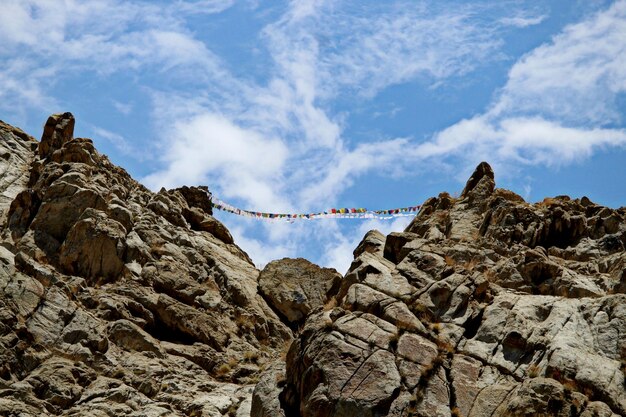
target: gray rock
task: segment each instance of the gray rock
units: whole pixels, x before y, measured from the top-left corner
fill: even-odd
[[[295,259],[283,258],[285,259],[270,262],[259,275],[259,290],[274,308],[280,312],[290,324],[300,322],[312,311],[324,305],[335,293],[342,277],[335,269],[321,268],[302,258]]]
[[[0,237],[0,415],[123,416],[250,415],[253,385],[268,362],[275,362],[293,335],[258,292],[258,271],[222,224],[212,219],[207,190],[192,187],[153,194],[96,151],[91,140],[72,137],[74,120],[70,113],[50,117],[40,144],[17,129],[0,122],[0,214],[3,227]],[[184,216],[190,212],[196,214],[194,225]]]
[[[285,369],[285,363],[281,361],[273,364],[260,376],[260,380],[255,386],[252,397],[250,417],[285,417],[285,413],[281,406],[279,397],[283,387],[286,382]]]
[[[0,347],[0,415],[133,416],[356,416],[475,416],[548,415],[570,417],[626,415],[624,360],[626,325],[626,210],[601,207],[584,198],[580,200],[562,196],[531,205],[510,191],[495,188],[494,173],[486,163],[479,165],[458,199],[444,193],[426,201],[406,231],[385,236],[371,230],[354,252],[355,257],[345,277],[297,258],[272,262],[260,273],[223,224],[213,219],[207,188],[189,187],[152,193],[97,152],[90,139],[72,138],[73,116],[64,114],[50,117],[39,145],[18,129],[0,123]]]
[[[445,193],[428,200],[404,233],[394,233],[384,239],[372,233],[365,236],[337,294],[339,308],[309,315],[287,358],[287,384],[278,394],[287,410],[298,410],[302,416],[372,415],[485,416],[550,415],[559,416],[626,415],[626,398],[624,366],[625,302],[622,282],[626,258],[622,243],[626,234],[626,211],[606,209],[589,202],[560,197],[531,206],[515,193],[495,188],[493,170],[484,163],[478,166],[458,200]],[[359,379],[358,390],[345,392],[354,378]],[[377,378],[359,377],[364,368]],[[372,357],[378,362],[376,370],[368,366]],[[382,252],[376,242],[386,242]]]

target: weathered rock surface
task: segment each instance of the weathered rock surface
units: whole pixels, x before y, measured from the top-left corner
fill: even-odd
[[[135,416],[195,415],[200,416],[250,416],[253,387],[265,367],[278,359],[293,335],[256,290],[259,272],[244,252],[234,244],[229,231],[213,217],[206,188],[188,187],[153,194],[97,152],[90,140],[73,138],[74,118],[70,113],[50,116],[39,143],[16,128],[0,123],[0,219],[2,226],[0,248],[0,415]]]
[[[35,140],[19,129],[0,121],[0,222],[4,225],[6,222],[8,209],[11,203],[21,191],[25,189],[29,179],[29,171],[31,164],[35,157],[34,150],[37,145]],[[29,213],[24,213],[20,215],[29,216]],[[7,230],[3,227],[3,233]]]
[[[0,124],[0,415],[15,416],[227,416],[232,417],[465,416],[548,416],[581,417],[626,415],[626,208],[612,209],[581,199],[558,197],[531,205],[512,192],[496,188],[492,167],[480,163],[458,199],[444,193],[426,201],[414,221],[401,233],[368,232],[354,252],[355,259],[345,277],[301,259],[274,260],[260,273],[223,225],[213,217],[206,187],[188,187],[151,193],[96,151],[90,139],[73,138],[74,118],[68,113],[50,116],[40,143],[12,126]]]
[[[488,164],[480,164],[457,200],[444,193],[427,201],[405,232],[385,236],[370,231],[355,252],[355,259],[335,295],[339,306],[310,315],[291,347],[286,362],[285,383],[272,389],[257,387],[254,398],[276,392],[286,416],[316,417],[329,416],[557,416],[626,415],[626,250],[626,208],[616,210],[595,205],[586,198],[575,200],[562,196],[531,205],[512,192],[495,188],[494,174]],[[254,401],[258,417],[276,410]]]
[[[304,320],[310,312],[326,304],[336,291],[342,278],[336,270],[327,268],[322,268],[302,258],[294,259],[285,258],[285,259],[270,262],[261,272],[259,279],[259,290],[272,306],[291,324],[295,324]]]

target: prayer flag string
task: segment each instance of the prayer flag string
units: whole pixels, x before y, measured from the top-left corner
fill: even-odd
[[[221,200],[209,193],[207,193],[214,208],[223,211],[245,217],[266,220],[279,220],[292,222],[296,220],[311,220],[332,218],[363,219],[370,219],[372,218],[386,220],[401,217],[415,216],[421,207],[420,205],[392,209],[382,210],[368,210],[364,208],[333,208],[323,212],[302,214],[302,213],[289,214],[287,213],[271,213],[252,211],[241,209],[231,205]]]

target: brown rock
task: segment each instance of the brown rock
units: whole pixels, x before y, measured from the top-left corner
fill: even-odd
[[[246,254],[234,244],[226,227],[211,217],[207,188],[193,187],[151,193],[96,151],[89,139],[72,139],[73,118],[57,114],[49,121],[38,153],[25,133],[0,122],[0,209],[6,226],[0,235],[0,415],[120,416],[124,415],[291,416],[497,416],[546,414],[561,417],[626,415],[623,360],[625,353],[626,212],[563,196],[530,205],[510,191],[494,189],[493,173],[487,164],[479,165],[458,200],[445,193],[428,200],[406,231],[386,237],[375,231],[369,232],[354,252],[355,258],[345,278],[297,258],[273,262],[260,274]],[[294,335],[272,309],[287,317],[296,334],[285,361],[282,355]]]
[[[273,364],[261,375],[260,380],[256,385],[253,392],[250,417],[285,417],[285,413],[281,406],[279,398],[283,387],[286,381],[285,370],[285,365],[282,361]]]
[[[97,152],[90,139],[72,139],[73,118],[68,114],[51,116],[37,150],[35,141],[16,128],[0,123],[0,213],[4,227],[0,234],[0,415],[141,416],[226,415],[241,417],[251,414],[252,389],[266,363],[275,362],[293,335],[256,291],[259,272],[245,253],[233,243],[229,230],[211,217],[206,189],[186,188],[153,194]],[[194,228],[184,214],[190,212],[197,216]]]
[[[481,162],[468,180],[461,194],[461,197],[468,197],[472,191],[476,195],[480,195],[485,197],[493,193],[495,186],[494,173],[490,165],[485,162]]]
[[[32,386],[34,392],[38,398],[45,400],[57,410],[62,410],[68,408],[79,399],[83,391],[83,387],[89,384],[95,377],[95,373],[91,369],[80,363],[76,364],[67,360],[54,358],[42,363],[38,368],[33,371],[25,381]]]
[[[7,227],[11,232],[14,239],[16,240],[24,235],[28,229],[38,210],[41,202],[40,202],[38,194],[32,189],[26,189],[17,194],[11,203],[8,212],[8,218]]]
[[[367,232],[363,239],[354,251],[353,254],[356,259],[359,256],[364,252],[377,253],[382,252],[385,246],[386,237],[380,232],[376,230],[372,230]]]
[[[272,306],[280,312],[286,319],[288,323],[294,324],[304,319],[311,311],[324,305],[334,293],[342,276],[335,269],[321,268],[302,258],[294,259],[285,258],[269,263],[259,275],[259,290]]]
[[[163,350],[160,345],[159,342],[135,324],[127,320],[118,320],[110,325],[108,331],[108,336],[111,341],[124,349],[132,350],[141,352],[146,351],[155,353],[160,356],[163,356]]]
[[[75,223],[69,232],[60,249],[60,257],[59,262],[64,271],[91,279],[96,282],[104,282],[117,278],[122,271],[123,265],[123,256],[125,248],[124,239],[126,235],[126,230],[121,224],[107,217],[103,212],[88,208],[83,214],[82,219]]]
[[[620,338],[626,324],[621,291],[626,261],[622,237],[626,229],[626,214],[561,196],[532,206],[513,193],[494,189],[493,173],[487,164],[480,164],[458,200],[444,193],[426,202],[405,233],[394,233],[385,239],[384,251],[368,242],[373,235],[366,236],[337,295],[340,308],[309,316],[287,359],[287,384],[280,395],[285,411],[299,409],[301,415],[380,415],[477,416],[544,415],[564,416],[625,414],[626,404],[622,359],[626,350]],[[373,352],[382,352],[392,358],[397,368],[380,370],[377,379],[392,386],[397,371],[402,382],[388,399],[366,410],[358,408],[359,400],[342,397],[343,385]],[[358,388],[364,392],[389,393],[370,379],[364,379]],[[584,411],[589,400],[593,401],[591,411]]]
[[[53,152],[59,149],[67,142],[73,138],[73,134],[75,122],[74,116],[71,113],[68,112],[60,114],[54,114],[49,117],[45,125],[38,151],[40,157],[43,158],[49,157]]]
[[[210,197],[210,193],[207,187],[203,186],[197,187],[190,187],[185,186],[172,190],[180,193],[186,201],[190,208],[198,208],[204,213],[208,215],[213,215],[212,205],[209,199]]]
[[[197,226],[197,230],[205,231],[211,234],[226,244],[230,244],[234,243],[234,239],[230,233],[223,224],[216,219],[209,216],[204,218]]]
[[[9,209],[17,195],[24,191],[27,185],[29,178],[30,165],[34,159],[32,148],[37,143],[34,139],[18,129],[4,123],[0,120],[0,224],[4,225],[7,218]],[[25,215],[28,219],[29,214]]]

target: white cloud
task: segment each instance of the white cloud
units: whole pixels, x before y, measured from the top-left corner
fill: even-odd
[[[472,119],[462,121],[438,133],[433,140],[417,147],[415,151],[420,158],[440,158],[459,157],[467,161],[467,165],[473,165],[487,157],[494,164],[513,163],[555,166],[564,165],[587,158],[596,150],[608,147],[626,145],[626,129],[580,128],[565,127],[559,123],[548,121],[542,118],[534,118],[512,117],[500,119],[494,119],[484,116],[479,116]]]
[[[250,101],[243,114],[232,113],[228,116],[235,122],[245,120],[259,131],[277,134],[288,139],[290,152],[286,167],[289,171],[285,182],[289,184],[306,208],[321,198],[330,203],[360,175],[375,170],[379,173],[396,173],[416,158],[406,151],[410,144],[406,139],[381,140],[374,143],[352,146],[342,136],[343,129],[341,115],[330,116],[325,104],[329,100],[352,90],[356,86],[367,86],[370,95],[387,86],[406,81],[425,73],[433,81],[465,73],[488,60],[500,42],[495,34],[496,28],[474,22],[471,7],[454,10],[440,10],[423,7],[392,7],[366,18],[348,13],[357,3],[342,6],[323,1],[291,2],[286,13],[276,22],[267,26],[262,32],[276,66],[273,77],[266,87],[249,87],[246,92]],[[337,45],[325,46],[322,37],[332,38]]]
[[[330,206],[358,177],[374,171],[379,175],[399,175],[420,161],[441,164],[441,160],[456,155],[455,151],[480,144],[480,131],[487,123],[477,119],[455,129],[460,132],[471,126],[477,131],[463,143],[447,141],[454,131],[443,132],[431,143],[419,147],[411,138],[390,138],[353,146],[343,135],[343,115],[332,113],[327,104],[347,95],[362,100],[392,85],[419,79],[430,85],[462,75],[498,57],[502,22],[490,24],[475,18],[478,12],[469,6],[449,9],[425,6],[385,7],[367,16],[352,11],[359,3],[338,4],[326,1],[293,1],[283,16],[263,29],[262,36],[271,55],[273,65],[267,85],[256,85],[222,71],[219,80],[220,91],[197,91],[192,95],[155,93],[155,112],[163,129],[163,168],[143,180],[153,188],[183,184],[208,183],[218,195],[255,210],[288,211],[306,211]],[[255,261],[263,263],[272,256],[288,256],[298,252],[294,249],[315,244],[326,249],[322,262],[342,269],[349,265],[352,251],[368,227],[390,225],[388,230],[402,230],[407,219],[380,224],[364,223],[355,235],[343,236],[344,229],[326,224],[322,232],[313,226],[269,224],[257,229],[234,218],[231,224],[238,224],[238,242],[252,253]],[[265,246],[275,249],[264,251],[258,240],[259,233],[265,237]],[[491,137],[494,142],[503,134],[494,128]],[[522,21],[510,21],[508,26],[520,26]],[[517,149],[511,141],[508,152],[513,153]]]
[[[261,239],[250,237],[245,224],[240,224],[234,227],[229,224],[229,229],[237,245],[244,249],[253,261],[258,269],[263,269],[265,265],[273,260],[297,256],[297,246],[287,239],[276,240],[274,239]]]
[[[241,198],[259,207],[281,207],[281,197],[277,194],[280,175],[288,153],[287,149],[280,139],[266,137],[251,129],[241,128],[222,115],[206,113],[202,115],[176,122],[165,133],[169,140],[168,144],[163,150],[165,155],[163,159],[167,164],[167,168],[144,178],[144,183],[150,187],[157,189],[163,186],[168,188],[185,184],[207,183],[210,177],[214,183],[218,183],[225,192],[225,197],[234,197]]]
[[[520,15],[509,17],[505,17],[499,20],[501,23],[505,25],[517,27],[522,28],[539,24],[543,22],[547,17],[546,15],[529,16],[525,14],[520,14]]]
[[[100,138],[104,139],[110,143],[124,155],[129,155],[134,156],[138,160],[143,159],[138,151],[122,136],[118,134],[102,128],[95,126],[90,126],[96,139]]]
[[[579,23],[568,26],[550,42],[542,45],[527,54],[512,66],[507,82],[485,113],[459,122],[435,134],[432,139],[416,148],[414,153],[421,158],[445,158],[456,157],[464,160],[466,167],[486,158],[497,166],[504,167],[512,164],[558,166],[586,159],[599,149],[626,146],[626,129],[606,127],[619,122],[623,109],[617,109],[617,97],[626,90],[626,1],[619,2]],[[505,172],[512,170],[508,168],[497,171]]]
[[[435,84],[451,77],[465,74],[497,57],[498,48],[502,45],[496,26],[477,22],[475,18],[476,10],[470,6],[464,7],[439,9],[422,4],[413,4],[387,7],[374,19],[348,15],[341,16],[346,20],[342,24],[332,20],[315,22],[320,26],[319,32],[328,33],[336,40],[322,47],[322,68],[328,88],[333,90],[342,85],[354,90],[360,94],[371,97],[386,87],[422,78],[428,83]]]
[[[1,100],[1,105],[6,111],[21,112],[20,107],[39,108],[49,110],[54,102],[51,91],[58,82],[78,74],[91,73],[107,76],[121,70],[132,70],[147,69],[168,72],[169,77],[178,75],[206,80],[212,73],[219,73],[221,63],[206,47],[184,28],[184,22],[180,16],[181,11],[172,6],[162,7],[148,3],[116,0],[103,0],[50,2],[45,0],[8,0],[3,3],[0,15],[0,57],[3,61],[3,67],[0,71],[0,97],[12,96],[9,105],[8,100]],[[197,7],[221,4],[225,6],[224,2],[209,1],[196,4]]]
[[[268,40],[268,46],[276,63],[306,102],[316,99],[331,99],[342,93],[358,94],[371,97],[386,87],[423,77],[428,83],[436,83],[450,77],[464,74],[499,57],[497,52],[502,43],[499,36],[500,25],[479,20],[475,17],[482,8],[469,5],[452,8],[441,8],[432,3],[404,3],[373,7],[369,10],[358,1],[350,1],[343,3],[316,1],[300,2],[296,1],[282,18],[265,28],[264,34]]]
[[[35,68],[28,60],[21,58],[17,58],[10,61],[4,62],[0,69],[0,108],[8,112],[19,113],[23,113],[26,108],[58,108],[56,99],[47,95],[44,90],[44,85],[48,79],[52,77],[56,71],[52,69]]]
[[[506,17],[485,18],[486,4],[443,6],[438,2],[381,3],[373,6],[357,1],[291,1],[284,14],[261,30],[259,51],[270,53],[262,82],[239,76],[216,53],[211,42],[189,28],[187,19],[193,14],[219,13],[234,5],[232,0],[177,1],[166,7],[138,1],[103,0],[51,2],[43,0],[5,0],[0,18],[0,107],[10,112],[21,106],[56,108],[58,103],[50,96],[55,83],[79,73],[105,78],[120,73],[133,75],[140,84],[146,73],[158,81],[144,86],[153,99],[151,112],[158,137],[161,167],[143,180],[152,188],[206,183],[221,196],[252,209],[278,211],[305,211],[329,207],[360,177],[370,173],[395,177],[412,167],[454,164],[454,173],[489,156],[496,165],[565,164],[587,157],[598,149],[624,145],[626,132],[615,127],[624,111],[615,104],[626,88],[626,1],[617,1],[608,9],[569,27],[549,42],[530,52],[512,66],[506,83],[485,112],[454,124],[421,143],[414,138],[383,137],[369,143],[355,144],[345,135],[347,115],[334,110],[338,100],[364,102],[390,86],[413,82],[435,89],[500,58],[502,31],[539,24],[546,16],[512,10]],[[277,256],[292,256],[305,246],[317,245],[327,249],[322,263],[344,269],[358,240],[371,227],[400,228],[401,223],[363,223],[354,234],[343,236],[346,228],[333,223],[323,231],[314,227],[285,224],[255,227],[244,221],[236,224],[236,238],[261,264]],[[94,127],[95,134],[127,152],[133,151],[119,134]],[[111,104],[125,115],[134,109],[114,100]]]
[[[523,187],[523,192],[524,190],[523,197],[526,201],[530,201],[530,198],[532,190],[532,186],[529,184],[525,184]]]
[[[235,4],[235,0],[206,0],[184,1],[180,0],[175,2],[176,9],[182,12],[196,14],[210,14],[219,13],[231,7]]]
[[[314,171],[310,175],[314,180],[305,185],[300,193],[300,197],[307,207],[314,201],[318,201],[329,195],[337,195],[351,185],[359,176],[375,169],[378,174],[387,174],[391,172],[401,172],[405,165],[411,161],[407,156],[410,152],[411,144],[407,139],[394,139],[378,142],[361,144],[352,150],[340,150],[333,159],[326,162],[320,171],[315,165],[310,168]]]
[[[112,100],[112,103],[116,110],[121,113],[125,115],[129,115],[133,110],[133,104],[129,102],[130,103],[124,103],[116,100]]]
[[[550,42],[535,49],[522,58],[511,68],[507,83],[498,102],[490,112],[495,114],[510,113],[540,114],[576,125],[588,124],[605,125],[619,120],[621,116],[615,100],[616,96],[626,90],[626,1],[617,1],[610,8],[579,23],[568,26]]]

